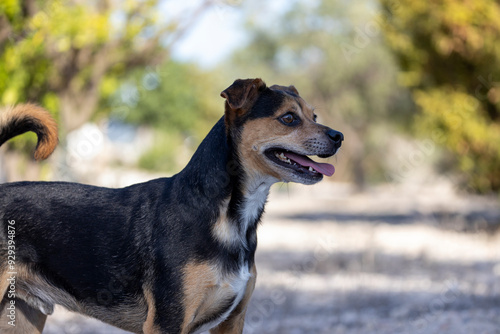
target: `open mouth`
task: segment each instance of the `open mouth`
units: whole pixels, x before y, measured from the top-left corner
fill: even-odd
[[[296,173],[315,178],[321,178],[323,175],[330,176],[334,175],[335,169],[333,165],[325,163],[318,163],[306,156],[283,149],[273,148],[266,151],[265,153],[268,158],[280,166],[294,170]]]

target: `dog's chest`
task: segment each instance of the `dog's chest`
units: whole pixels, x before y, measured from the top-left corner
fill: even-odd
[[[249,244],[256,242],[256,225],[264,209],[269,191],[270,184],[262,182],[251,188],[242,198],[238,205],[236,217],[228,218],[229,199],[225,200],[220,207],[220,211],[219,216],[212,228],[212,236],[225,247],[247,251],[251,248]],[[248,233],[251,228],[253,233]]]
[[[244,263],[237,271],[227,274],[223,274],[213,266],[189,268],[190,272],[186,276],[186,281],[189,285],[187,291],[186,297],[187,297],[186,317],[189,333],[201,333],[216,326],[225,320],[241,301],[244,297],[248,282],[252,275],[248,267],[248,263]]]

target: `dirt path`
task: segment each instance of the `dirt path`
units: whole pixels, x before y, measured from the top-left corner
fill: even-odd
[[[310,187],[295,186],[274,189],[262,224],[259,229],[259,246],[257,254],[258,284],[248,312],[245,333],[267,334],[354,333],[500,334],[500,232],[491,232],[500,222],[500,209],[497,201],[480,198],[455,196],[447,187],[404,189],[389,187],[378,188],[362,194],[353,194],[347,185],[326,183]],[[95,321],[59,309],[49,318],[44,334],[125,333]]]

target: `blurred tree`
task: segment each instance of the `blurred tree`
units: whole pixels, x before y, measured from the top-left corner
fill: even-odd
[[[499,82],[500,72],[500,19],[500,3],[494,0],[463,1],[459,0],[418,1],[404,0],[379,0],[384,7],[383,25],[386,42],[399,60],[402,70],[399,75],[400,83],[412,89],[414,99],[420,111],[415,124],[416,131],[431,137],[436,143],[444,145],[455,155],[456,165],[465,175],[469,185],[475,190],[481,192],[500,191],[500,86]]]
[[[135,68],[158,64],[168,56],[169,49],[188,29],[193,21],[211,4],[212,0],[200,0],[197,7],[191,7],[177,15],[169,13],[168,18],[161,16],[159,7],[169,2],[160,0],[126,1],[105,0],[101,1],[57,0],[38,1],[34,0],[2,0],[0,4],[0,104],[7,105],[28,101],[34,101],[46,107],[60,118],[60,132],[63,136],[88,121],[96,110],[100,98],[111,94],[119,87],[117,77]]]
[[[118,74],[135,68],[159,63],[167,56],[169,46],[185,33],[192,19],[197,16],[209,5],[211,1],[203,1],[186,19],[185,15],[165,21],[160,20],[158,0],[134,1],[114,1],[110,0],[85,2],[76,0],[51,0],[47,1],[25,0],[5,0],[0,5],[0,100],[2,104],[11,104],[28,100],[40,102],[54,111],[59,109],[64,132],[68,132],[80,126],[87,121],[95,111],[99,98],[103,94],[108,94],[117,88],[116,81],[112,79]]]
[[[223,114],[223,101],[219,95],[227,81],[222,83],[221,75],[214,71],[203,71],[194,65],[170,60],[159,66],[134,71],[123,80],[123,84],[117,92],[104,101],[103,110],[109,110],[111,118],[117,118],[126,122],[141,125],[148,125],[154,129],[156,139],[153,147],[143,155],[138,165],[145,169],[177,172],[187,161],[195,149],[214,124]]]
[[[268,81],[285,85],[294,84],[305,99],[316,107],[321,121],[343,132],[346,138],[338,164],[345,164],[337,169],[353,173],[346,176],[355,180],[359,188],[364,187],[366,181],[378,181],[385,180],[383,152],[390,138],[386,133],[392,133],[397,127],[404,128],[412,110],[407,91],[398,87],[396,64],[380,39],[380,29],[372,31],[370,24],[377,24],[370,1],[359,2],[325,1],[295,1],[288,4],[285,13],[261,9],[267,5],[262,2],[254,3],[255,14],[250,16],[248,25],[251,36],[250,43],[235,56],[234,61],[240,68],[241,76],[260,75]]]

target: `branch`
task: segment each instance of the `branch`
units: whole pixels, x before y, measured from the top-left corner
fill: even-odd
[[[0,50],[1,52],[4,46],[12,32],[12,27],[9,22],[6,16],[1,14],[0,19]]]
[[[26,0],[22,1],[22,7],[23,17],[25,18],[29,18],[33,16],[38,12],[38,8],[35,0]]]

